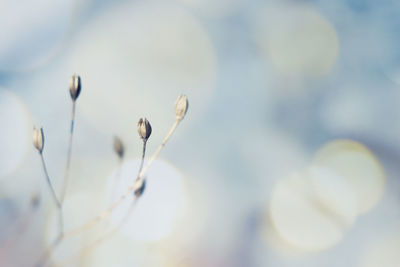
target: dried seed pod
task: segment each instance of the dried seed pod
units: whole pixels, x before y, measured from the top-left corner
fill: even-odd
[[[75,100],[79,97],[81,90],[81,77],[75,74],[71,77],[69,87],[69,89],[71,97],[73,101],[77,101]]]
[[[124,145],[122,141],[119,137],[115,136],[114,139],[114,150],[119,157],[119,158],[123,158],[125,150],[125,149]]]
[[[146,186],[146,182],[145,179],[138,179],[135,181],[134,188],[135,188],[134,191],[134,195],[138,198],[142,195],[144,191]]]
[[[150,137],[152,130],[151,126],[149,122],[146,118],[141,118],[138,122],[138,133],[141,138],[145,141]]]
[[[33,144],[35,148],[40,152],[38,153],[42,153],[44,146],[44,137],[43,128],[38,129],[34,127],[33,132]]]
[[[189,105],[187,97],[185,95],[181,94],[177,99],[175,103],[175,110],[176,118],[179,120],[183,119],[188,109]]]
[[[31,207],[35,209],[36,208],[39,206],[40,202],[40,196],[38,192],[34,192],[31,197],[30,201]]]

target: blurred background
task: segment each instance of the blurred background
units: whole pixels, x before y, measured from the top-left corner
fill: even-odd
[[[118,223],[129,208],[131,199],[126,200],[103,224],[61,244],[48,261],[55,266],[114,266],[195,267],[200,266],[359,267],[400,267],[400,164],[400,48],[400,2],[395,0],[158,0],[136,1],[116,0],[0,0],[0,227],[0,266],[34,266],[42,253],[56,237],[56,209],[47,186],[39,156],[32,144],[32,126],[44,128],[45,140],[44,155],[51,178],[58,194],[65,171],[72,103],[68,89],[69,78],[76,72],[82,79],[82,91],[77,103],[70,181],[64,207],[65,229],[70,229],[83,224],[106,208],[135,178],[141,153],[141,141],[137,134],[137,120],[146,116],[154,129],[147,148],[148,156],[153,153],[175,120],[174,101],[181,92],[189,96],[190,108],[177,131],[148,172],[146,190],[126,223],[117,233],[81,257],[79,252]],[[121,166],[113,149],[113,136],[119,136],[125,144],[126,154]],[[36,206],[31,199],[36,196],[40,200]]]

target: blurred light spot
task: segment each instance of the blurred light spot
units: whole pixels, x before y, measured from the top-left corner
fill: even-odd
[[[385,237],[380,240],[375,240],[377,241],[369,243],[369,249],[362,255],[363,257],[361,262],[360,267],[398,267],[400,263],[400,233],[398,232]]]
[[[282,4],[274,6],[270,5],[261,10],[256,18],[255,32],[258,45],[266,58],[276,69],[280,73],[292,76],[317,76],[325,74],[329,72],[337,59],[339,46],[336,32],[334,28],[324,17],[311,7],[303,4],[293,4],[289,5]]]
[[[377,120],[380,120],[378,108],[375,104],[376,98],[374,95],[368,94],[364,88],[360,90],[356,87],[349,86],[344,88],[341,90],[335,90],[334,94],[328,96],[321,106],[322,110],[320,111],[321,121],[330,131],[337,132],[346,132],[363,131],[373,133],[377,127]]]
[[[201,24],[192,16],[183,9],[168,6],[164,4],[138,3],[123,6],[109,11],[84,29],[74,42],[75,45],[62,66],[64,73],[81,73],[83,87],[79,106],[85,116],[101,131],[110,135],[117,133],[123,137],[136,132],[136,119],[145,114],[155,129],[162,129],[154,132],[152,138],[161,136],[171,125],[175,117],[173,110],[173,104],[179,94],[184,93],[188,96],[191,103],[190,116],[198,116],[206,109],[208,100],[215,84],[216,70],[216,60],[213,47],[207,33]]]
[[[201,12],[201,13],[211,17],[224,17],[230,15],[238,10],[245,4],[246,4],[246,0],[177,0],[183,3],[189,7],[196,10]]]
[[[397,57],[396,60],[392,59],[392,62],[386,64],[383,68],[384,73],[390,80],[398,85],[400,85],[400,55],[393,55],[393,58]],[[400,54],[399,52],[396,53]]]
[[[262,223],[261,231],[262,237],[265,240],[268,247],[279,253],[279,254],[285,258],[292,258],[299,257],[303,255],[301,251],[296,247],[295,247],[287,241],[281,237],[277,231],[272,224],[271,219],[268,212],[264,217]],[[258,256],[261,257],[261,261],[264,261],[265,249],[262,250],[262,255]]]
[[[336,175],[327,170],[311,168],[300,172],[297,172],[279,181],[275,186],[271,196],[269,214],[273,227],[286,242],[301,251],[318,251],[330,248],[340,241],[344,233],[352,223],[357,215],[355,207],[356,203],[351,191],[344,181]]]
[[[48,0],[31,1],[29,0],[20,0],[16,1],[2,1],[0,12],[0,31],[4,37],[0,39],[0,71],[16,71],[25,70],[37,67],[47,61],[62,42],[66,35],[71,19],[73,1],[67,0],[56,1]]]
[[[92,267],[107,267],[111,266],[116,267],[139,266],[149,266],[145,264],[145,258],[148,253],[148,248],[141,243],[139,244],[134,243],[132,240],[120,235],[118,232],[117,234],[109,238],[95,249],[91,251],[90,255],[84,260],[83,266]]]
[[[72,158],[71,168],[70,172],[71,178],[69,182],[68,189],[68,193],[83,193],[93,191],[100,193],[104,192],[105,193],[109,175],[112,173],[116,164],[113,158],[107,158],[108,155],[103,151],[99,151],[103,154],[101,155],[81,156],[80,154],[76,153]],[[106,205],[110,202],[106,201],[103,205]]]
[[[381,28],[377,30],[384,34],[380,39],[384,41],[380,46],[381,51],[379,60],[381,61],[380,64],[382,69],[384,73],[390,80],[400,86],[400,52],[398,48],[398,44],[397,31],[392,30],[398,27],[392,27],[395,25],[392,25],[389,28],[387,24],[385,24]]]
[[[400,66],[396,67],[392,67],[392,69],[388,71],[386,71],[386,73],[392,81],[396,83],[398,85],[400,85]]]
[[[385,175],[381,165],[369,149],[357,142],[350,140],[336,140],[324,145],[316,154],[313,160],[313,165],[327,168],[345,179],[349,183],[357,198],[357,206],[360,213],[365,213],[375,206],[383,194],[385,185]]]
[[[357,199],[355,193],[347,181],[342,177],[333,172],[328,169],[319,167],[311,167],[309,170],[313,189],[322,208],[326,209],[329,213],[334,214],[336,219],[341,221],[340,223],[347,227],[353,224],[358,214],[357,205]]]
[[[295,170],[305,165],[309,160],[304,150],[297,140],[292,136],[280,131],[275,131],[271,129],[258,131],[253,129],[252,134],[252,138],[246,138],[240,142],[243,158],[247,161],[246,164],[255,172],[255,176],[262,184],[261,188],[270,187],[277,177],[282,177],[286,176]]]
[[[197,246],[199,240],[204,234],[205,229],[210,211],[210,205],[216,202],[209,198],[205,199],[204,195],[211,194],[204,182],[205,181],[198,177],[205,177],[196,173],[196,177],[187,177],[182,181],[183,185],[182,196],[182,205],[180,215],[174,228],[180,230],[175,231],[173,235],[170,235],[166,242],[157,244],[164,246],[160,249],[167,252],[167,246],[170,251],[173,250],[170,254],[177,254],[177,252],[182,252],[180,246],[187,248],[191,245]],[[175,244],[173,248],[169,247],[171,242]]]
[[[0,88],[0,124],[2,127],[0,142],[0,178],[8,175],[13,172],[22,161],[26,153],[28,148],[31,148],[31,137],[32,125],[30,120],[30,116],[25,106],[18,96],[6,90]]]
[[[136,206],[125,224],[121,229],[122,233],[136,240],[151,242],[152,241],[158,241],[165,238],[171,234],[177,225],[177,223],[183,215],[185,201],[185,197],[182,176],[177,170],[168,164],[160,161],[154,161],[147,174],[146,187],[144,193],[137,203]],[[139,160],[125,162],[120,171],[120,180],[118,183],[115,196],[119,196],[123,194],[136,178],[137,172],[139,168]],[[112,224],[117,225],[124,218],[128,211],[133,199],[133,194],[132,198],[122,204],[113,214],[112,219]],[[110,176],[110,190],[112,190],[114,181],[118,180],[118,169]]]

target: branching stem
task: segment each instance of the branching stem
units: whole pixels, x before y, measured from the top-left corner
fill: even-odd
[[[132,195],[135,190],[135,183],[132,183],[124,193],[116,200],[105,210],[101,213],[85,224],[61,235],[56,239],[46,251],[44,255],[36,266],[43,266],[46,262],[48,258],[51,254],[53,250],[57,248],[61,241],[67,239],[80,233],[92,227],[106,218],[112,213],[114,209],[120,205],[127,197]],[[153,162],[158,156],[170,138],[171,138],[177,127],[182,120],[182,118],[177,118],[169,131],[157,149],[153,154],[150,159],[142,169],[135,180],[142,179],[144,175],[147,171]],[[72,136],[73,122],[72,124],[71,131],[71,135]],[[73,117],[74,115],[74,107],[73,109]],[[70,140],[73,138],[71,137]]]

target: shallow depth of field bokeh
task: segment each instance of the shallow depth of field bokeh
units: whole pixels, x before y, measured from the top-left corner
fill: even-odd
[[[56,189],[60,188],[65,169],[71,108],[68,84],[70,76],[76,73],[82,76],[82,91],[77,103],[77,113],[72,153],[71,176],[64,209],[65,228],[70,229],[83,224],[106,208],[135,178],[141,154],[141,141],[137,133],[137,120],[145,116],[152,124],[153,132],[148,143],[148,156],[156,149],[174,121],[173,103],[180,93],[187,94],[190,104],[188,112],[177,131],[148,172],[146,190],[125,225],[114,235],[89,253],[65,266],[176,267],[300,267],[398,267],[400,262],[400,2],[396,0],[150,0],[146,1],[110,0],[0,0],[0,266],[32,266],[56,236],[56,210],[46,183],[39,156],[32,144],[32,126],[44,127],[45,141],[44,156]],[[63,243],[51,256],[51,261],[61,263],[119,222],[130,207],[129,198],[101,225]],[[113,147],[113,136],[119,136],[126,144],[126,155],[121,169]],[[31,199],[36,192],[40,197],[39,208],[32,210]]]

